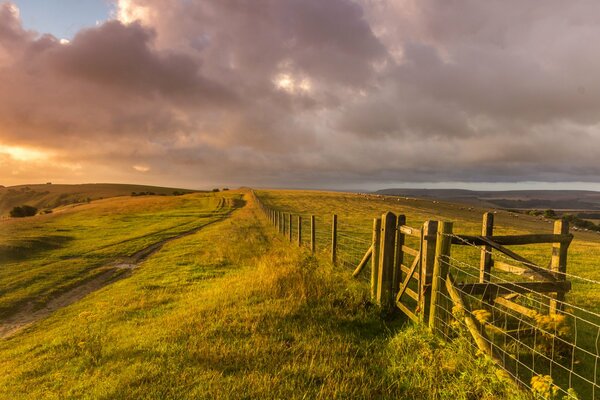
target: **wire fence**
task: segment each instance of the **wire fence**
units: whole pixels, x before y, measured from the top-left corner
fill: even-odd
[[[539,398],[600,399],[600,316],[597,296],[600,292],[600,282],[564,271],[554,271],[551,275],[578,289],[574,300],[559,297],[556,290],[539,288],[555,282],[536,282],[539,266],[524,259],[518,260],[530,273],[516,274],[506,270],[488,270],[486,280],[482,281],[480,258],[485,252],[496,262],[514,263],[514,259],[505,254],[465,240],[463,235],[438,233],[437,240],[443,235],[463,249],[451,247],[443,257],[436,253],[436,262],[442,263],[446,273],[432,278],[437,281],[437,301],[432,303],[429,325],[435,333],[449,341],[464,335],[472,337],[471,345],[478,352],[482,352],[493,358],[513,380]],[[337,265],[354,271],[369,249],[378,247],[380,243],[373,243],[373,230],[368,226],[356,226],[336,217],[294,213],[265,204],[256,198],[261,209],[277,229],[293,242],[313,249],[317,252],[329,254]],[[418,265],[416,277],[406,279],[406,286],[413,295],[409,302],[420,304],[421,299],[431,282],[422,283],[417,279],[424,279],[424,266]],[[405,247],[419,248],[426,238],[406,235]],[[416,253],[406,259],[420,264],[422,255]],[[400,284],[407,275],[407,267],[402,265]],[[363,273],[360,278],[369,282],[370,277]],[[413,298],[418,291],[419,299]]]

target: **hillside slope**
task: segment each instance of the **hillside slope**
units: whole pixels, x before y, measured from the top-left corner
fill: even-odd
[[[15,206],[29,205],[41,209],[51,209],[63,205],[77,203],[81,203],[91,200],[121,196],[129,196],[134,192],[138,193],[143,192],[147,193],[150,192],[159,195],[171,195],[175,192],[182,193],[190,193],[195,191],[183,189],[138,185],[120,184],[101,183],[97,184],[78,184],[74,185],[58,184],[43,184],[25,185],[6,187],[0,187],[0,216],[5,216]]]

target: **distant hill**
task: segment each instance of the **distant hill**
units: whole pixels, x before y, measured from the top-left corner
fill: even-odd
[[[17,206],[28,205],[33,206],[39,209],[50,209],[64,205],[76,203],[80,203],[103,198],[122,196],[129,196],[133,193],[150,193],[158,195],[170,195],[195,192],[191,190],[140,185],[118,184],[102,184],[77,184],[73,185],[57,184],[38,184],[0,187],[0,216],[6,216],[13,207]]]
[[[377,191],[376,194],[423,198],[429,198],[467,204],[480,207],[489,207],[511,209],[544,209],[567,210],[600,210],[600,192],[577,190],[524,190],[502,191],[476,191],[457,189],[386,189]]]

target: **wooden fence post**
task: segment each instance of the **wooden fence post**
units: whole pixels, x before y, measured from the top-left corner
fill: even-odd
[[[316,232],[315,217],[314,215],[311,215],[311,252],[314,254],[316,250],[315,236]]]
[[[278,232],[280,231],[280,222],[279,213],[278,211],[274,211],[275,215],[275,226]]]
[[[404,261],[404,253],[402,248],[405,242],[405,235],[400,231],[400,227],[406,224],[406,219],[405,215],[397,215],[396,234],[396,247],[394,267],[393,288],[393,294],[394,300],[400,287],[400,283],[402,282],[402,271],[401,266]]]
[[[372,243],[373,249],[373,253],[371,259],[371,299],[375,300],[377,292],[377,286],[379,262],[380,241],[381,227],[381,218],[374,218],[373,224]]]
[[[480,283],[484,283],[489,281],[492,264],[492,257],[491,253],[492,249],[490,245],[485,245],[481,247],[480,268]],[[493,236],[494,217],[494,213],[487,212],[483,214],[482,229],[482,236]]]
[[[424,322],[429,314],[429,310],[431,294],[431,287],[435,258],[435,254],[438,226],[438,221],[426,221],[423,226],[422,232],[421,261],[420,282],[418,307],[417,309],[420,321]]]
[[[434,331],[441,328],[443,324],[435,318],[439,314],[437,310],[440,306],[448,312],[447,290],[444,282],[448,275],[448,260],[451,253],[451,249],[453,222],[442,222],[437,234],[434,265],[431,286],[429,315],[429,319],[428,323],[430,330]]]
[[[293,216],[291,212],[289,215],[289,222],[288,226],[289,230],[288,235],[289,233],[289,241],[292,242],[293,238],[292,239],[293,231]]]
[[[387,212],[382,215],[379,263],[377,291],[377,296],[376,301],[381,306],[384,311],[389,312],[392,308],[394,302],[393,289],[394,268],[395,258],[395,251],[397,218],[395,214],[391,212]]]
[[[298,241],[298,246],[301,247],[302,245],[302,217],[299,215],[297,218],[297,229],[298,233],[297,237]]]
[[[332,220],[332,234],[331,255],[331,260],[333,264],[336,264],[337,260],[337,215],[333,213]]]
[[[563,241],[559,243],[553,243],[552,248],[551,269],[555,274],[557,281],[566,281],[567,258],[568,248],[570,243]],[[563,309],[563,303],[565,299],[565,292],[557,292],[555,296],[557,300],[550,300],[550,308],[549,312],[552,314],[559,312]],[[568,221],[562,220],[557,220],[554,224],[554,229],[553,233],[556,234],[567,235],[569,232],[569,225]]]

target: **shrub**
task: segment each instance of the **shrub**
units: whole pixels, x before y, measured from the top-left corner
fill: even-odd
[[[10,216],[14,218],[20,218],[24,217],[33,216],[37,214],[37,208],[28,205],[24,205],[22,206],[18,206],[13,208],[10,212]]]

